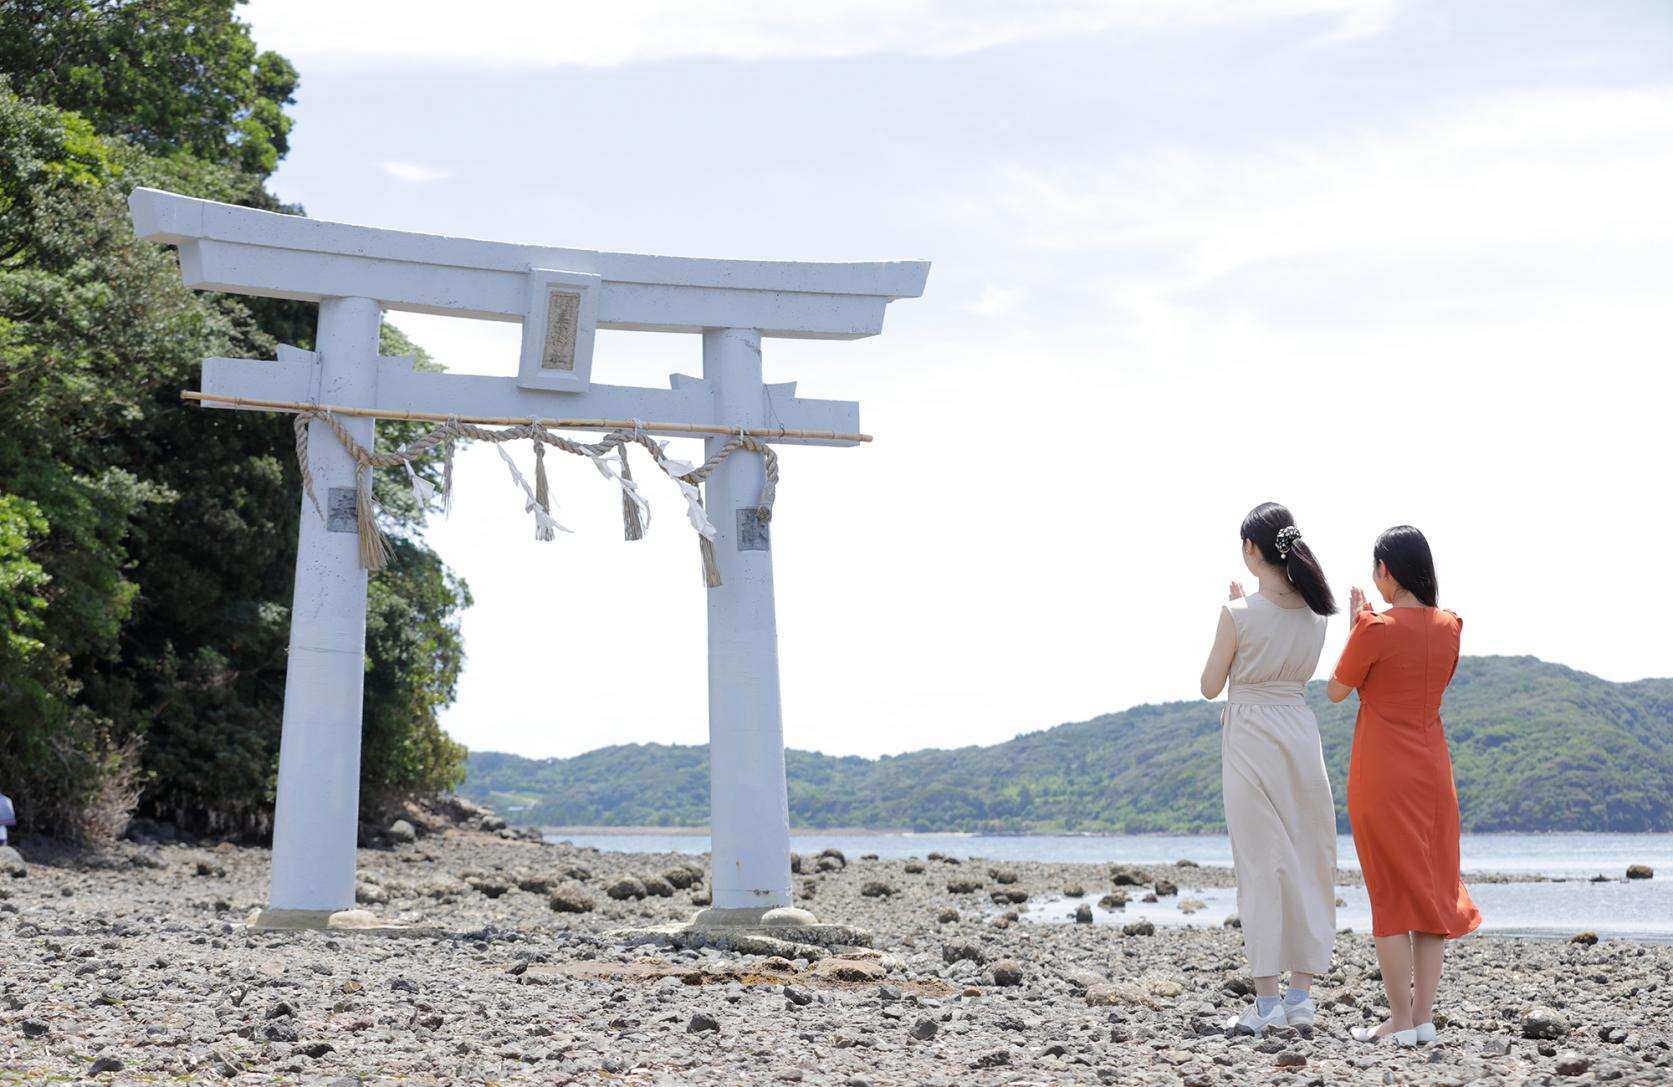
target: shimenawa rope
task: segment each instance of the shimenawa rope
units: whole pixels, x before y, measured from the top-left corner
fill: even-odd
[[[506,453],[501,450],[516,483],[525,490],[528,511],[536,516],[536,539],[551,540],[562,527],[550,515],[550,491],[544,461],[545,446],[590,459],[607,478],[614,479],[621,487],[625,538],[642,539],[649,522],[649,507],[639,492],[627,460],[627,446],[637,444],[648,450],[657,466],[679,486],[687,502],[688,517],[700,538],[705,584],[712,588],[722,584],[712,541],[717,530],[708,519],[698,487],[730,456],[741,450],[762,455],[765,475],[755,511],[761,524],[770,523],[779,475],[777,453],[767,444],[741,431],[731,437],[699,466],[668,457],[663,446],[641,430],[614,430],[595,443],[579,443],[548,431],[537,422],[494,430],[452,419],[418,436],[393,452],[377,453],[359,444],[335,414],[322,408],[308,408],[293,415],[296,453],[307,497],[323,519],[325,515],[315,491],[308,455],[308,422],[316,419],[326,424],[355,462],[356,517],[361,565],[369,570],[381,570],[388,562],[388,546],[375,520],[371,487],[371,470],[401,466],[408,470],[416,492],[424,485],[421,501],[428,497],[430,485],[412,473],[412,460],[444,444],[442,498],[444,510],[451,510],[453,453],[457,439],[467,438],[496,444],[525,439],[535,442],[535,482],[532,489]],[[622,467],[618,474],[608,466],[612,451]]]

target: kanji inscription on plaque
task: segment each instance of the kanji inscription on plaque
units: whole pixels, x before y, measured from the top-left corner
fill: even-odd
[[[542,361],[542,369],[574,371],[578,322],[581,299],[579,292],[555,290],[548,293],[547,324]]]

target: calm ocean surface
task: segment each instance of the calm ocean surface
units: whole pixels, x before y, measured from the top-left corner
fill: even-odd
[[[1482,834],[1462,837],[1462,867],[1466,873],[1537,874],[1555,881],[1536,883],[1472,883],[1470,890],[1484,916],[1483,932],[1563,938],[1582,930],[1623,937],[1673,941],[1673,834]],[[1095,863],[1164,864],[1188,858],[1204,865],[1231,866],[1230,843],[1226,836],[996,836],[945,834],[849,834],[793,831],[792,848],[806,854],[834,845],[851,858],[870,852],[885,858],[923,857],[929,851],[984,859]],[[1236,906],[1231,889],[1193,889],[1186,884],[1180,897],[1202,899],[1204,910],[1185,916],[1170,899],[1151,905],[1135,902],[1109,915],[1095,907],[1105,887],[1088,888],[1098,923],[1123,922],[1145,917],[1159,924],[1219,924]],[[706,834],[607,833],[578,834],[548,833],[547,839],[617,851],[703,853],[710,847]],[[1339,927],[1369,932],[1369,906],[1361,888],[1343,887],[1338,890],[1346,905],[1338,909]],[[1036,897],[1025,916],[1044,921],[1066,920],[1074,903]],[[1351,837],[1343,834],[1338,843],[1339,865],[1347,870],[1359,867]],[[1632,864],[1650,865],[1657,878],[1624,882],[1625,869]],[[1588,882],[1595,875],[1609,876],[1609,883]]]

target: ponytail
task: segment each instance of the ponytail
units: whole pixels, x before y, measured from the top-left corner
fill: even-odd
[[[1321,566],[1308,545],[1298,537],[1290,545],[1284,567],[1287,578],[1298,590],[1310,609],[1322,616],[1334,615],[1338,609]]]
[[[1302,539],[1292,514],[1281,504],[1269,502],[1256,507],[1245,517],[1241,530],[1241,538],[1253,542],[1266,562],[1285,571],[1287,578],[1296,588],[1309,608],[1318,615],[1327,616],[1335,614],[1338,608],[1321,566],[1311,549]]]

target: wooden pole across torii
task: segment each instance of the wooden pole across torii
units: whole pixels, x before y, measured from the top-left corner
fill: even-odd
[[[365,412],[467,417],[627,419],[761,432],[787,444],[855,445],[861,440],[856,403],[796,398],[794,383],[767,386],[762,378],[761,341],[766,337],[853,339],[879,334],[888,302],[922,295],[929,262],[819,263],[696,259],[559,249],[380,230],[248,209],[141,188],[128,201],[138,236],[177,246],[186,286],[320,303],[315,351],[282,346],[277,360],[205,359],[201,391],[209,396],[282,403],[328,404]],[[705,484],[722,584],[708,591],[712,902],[698,923],[806,926],[812,914],[791,907],[788,827],[770,537],[754,513],[764,474],[760,456],[750,453],[727,458]],[[319,517],[303,498],[291,626],[268,907],[255,922],[269,928],[365,924],[354,899],[367,573],[359,566],[356,534]],[[384,309],[523,323],[518,375],[499,377],[414,371],[412,360],[378,357],[379,328]],[[592,383],[592,341],[598,328],[699,334],[703,377],[673,376],[667,389]],[[352,493],[355,464],[319,419],[309,423],[316,489]],[[339,421],[365,447],[372,448],[374,419],[350,414]],[[818,432],[829,437],[771,436],[780,431]],[[205,400],[205,407],[250,408]],[[708,438],[711,453],[728,439]]]

